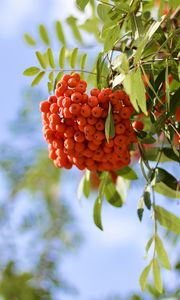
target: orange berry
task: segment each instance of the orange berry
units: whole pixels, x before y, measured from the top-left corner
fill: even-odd
[[[95,153],[91,150],[87,148],[86,148],[83,153],[83,157],[84,156],[88,158],[91,158],[93,155]]]
[[[76,91],[81,93],[85,93],[87,85],[87,83],[85,81],[81,80],[80,80],[75,89]]]
[[[82,97],[82,101],[80,102],[84,103],[87,103],[88,101],[88,95],[87,94],[83,94]]]
[[[71,89],[72,88],[76,87],[77,83],[77,80],[74,78],[70,78],[68,81],[68,85]]]
[[[68,118],[66,119],[71,118],[73,117],[73,116],[71,112],[70,113],[69,108],[66,107],[64,108],[62,113],[63,113],[64,118]]]
[[[86,123],[86,118],[82,117],[84,116],[79,116],[77,119],[77,124],[81,126],[84,126]]]
[[[72,103],[69,108],[69,112],[70,111],[72,115],[78,115],[80,113],[81,109],[81,105],[77,103]]]
[[[79,131],[76,131],[74,135],[74,139],[77,143],[81,143],[84,142],[85,138],[84,133]]]
[[[48,101],[50,104],[55,103],[57,103],[57,97],[52,95],[53,96],[49,96]]]
[[[118,146],[120,146],[124,144],[126,144],[126,140],[127,138],[123,135],[117,135],[114,139],[114,144]]]
[[[50,122],[49,124],[49,128],[53,130],[54,132],[56,129],[56,123]]]
[[[75,143],[73,139],[72,138],[68,138],[64,140],[64,145],[65,149],[70,150],[74,149]]]
[[[60,96],[57,100],[57,105],[60,107],[62,107],[62,102],[64,98],[64,96]]]
[[[71,76],[71,78],[74,78],[78,83],[80,80],[80,75],[77,73],[72,73]]]
[[[91,109],[89,105],[85,104],[83,104],[81,110],[81,115],[87,118],[88,117],[91,115]]]
[[[91,89],[90,94],[92,96],[98,96],[100,92],[100,90],[96,88],[92,88],[94,89]]]
[[[105,139],[105,134],[103,132],[99,131],[97,131],[94,135],[94,139],[98,141],[101,141]]]
[[[115,128],[115,133],[118,134],[124,134],[126,128],[125,127],[123,124],[120,123],[116,125]]]
[[[87,124],[89,125],[85,125],[84,129],[84,133],[87,134],[93,135],[96,131],[96,128],[94,126]]]
[[[50,107],[50,103],[47,101],[43,101],[41,102],[40,103],[40,111],[44,113],[50,112],[49,111]]]
[[[131,106],[132,105],[130,101],[130,99],[128,95],[125,95],[124,100],[123,98],[123,103],[127,106]]]
[[[94,144],[93,141],[89,141],[88,144],[88,148],[93,151],[97,150],[99,147],[99,145]]]
[[[101,107],[96,106],[92,108],[92,116],[94,116],[96,118],[100,118],[102,114],[103,111]]]
[[[119,114],[115,114],[114,112],[113,116],[114,124],[116,124],[120,122],[121,120],[121,118]]]
[[[65,74],[63,75],[61,80],[64,81],[68,82],[68,80],[72,77],[68,74]]]
[[[123,107],[121,111],[120,112],[120,116],[124,119],[129,119],[131,116],[131,110],[127,107]]]
[[[49,157],[51,160],[55,160],[57,157],[56,152],[52,150],[52,151],[49,152]]]
[[[114,151],[115,153],[120,154],[125,153],[123,152],[127,150],[127,148],[125,144],[121,144],[123,145],[115,146],[114,147]]]
[[[88,102],[89,106],[94,107],[98,105],[98,98],[95,96],[91,96],[88,98]]]
[[[65,107],[69,108],[72,102],[70,97],[66,97],[65,98],[64,97],[62,101],[62,105],[65,109]]]
[[[60,124],[61,122],[60,116],[57,114],[54,113],[50,115],[49,120],[51,122],[55,124]]]
[[[93,135],[91,135],[91,134],[87,132],[86,134],[85,132],[85,136],[86,140],[91,141],[94,139]]]
[[[79,153],[83,152],[85,150],[85,146],[84,142],[79,143],[81,142],[77,142],[76,141],[74,150]]]
[[[64,137],[67,138],[72,138],[74,135],[74,128],[72,127],[67,127],[64,132]]]
[[[100,131],[104,130],[105,126],[105,124],[103,120],[101,119],[99,119],[95,125],[96,129]]]
[[[64,92],[64,96],[67,97],[71,97],[71,96],[74,92],[74,90],[72,89],[68,89]]]
[[[52,105],[51,103],[50,109],[51,113],[55,113],[59,112],[59,105],[58,107],[57,103],[53,103]]]
[[[66,128],[65,124],[64,123],[60,123],[56,125],[56,128],[57,132],[61,133],[65,133],[64,132]]]
[[[58,82],[56,86],[55,95],[58,97],[62,96],[65,91],[67,88],[67,82],[65,81],[62,81]]]
[[[96,124],[97,120],[97,118],[96,118],[91,115],[91,117],[90,115],[87,119],[88,124],[92,125]]]
[[[76,103],[80,103],[82,99],[82,94],[80,92],[76,92],[71,95],[71,100]]]

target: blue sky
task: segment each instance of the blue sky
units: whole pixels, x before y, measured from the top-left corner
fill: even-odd
[[[143,258],[145,245],[152,232],[152,222],[148,213],[143,223],[139,223],[136,213],[137,202],[142,192],[140,182],[133,184],[128,194],[126,205],[121,209],[115,209],[108,205],[103,208],[103,213],[104,233],[97,229],[93,223],[92,216],[93,199],[79,202],[76,198],[76,191],[78,180],[77,172],[73,170],[68,177],[71,183],[71,188],[66,188],[67,176],[66,172],[63,177],[64,183],[63,194],[74,210],[81,228],[85,235],[85,243],[79,252],[67,257],[64,262],[63,269],[65,276],[79,289],[80,293],[79,300],[91,300],[100,299],[112,293],[125,294],[133,290],[139,290],[138,278],[141,271],[145,265]],[[64,20],[69,12],[75,11],[73,7],[73,1],[51,0],[52,1],[38,0],[0,0],[0,38],[1,50],[0,58],[1,106],[1,140],[6,138],[7,128],[8,122],[13,119],[21,103],[21,95],[22,89],[30,84],[29,79],[22,76],[23,70],[34,63],[33,51],[24,44],[22,37],[24,32],[36,33],[36,28],[39,23],[45,23],[50,29],[53,25],[53,22],[58,19]],[[63,300],[70,300],[75,298],[65,294]],[[159,196],[159,203],[163,205],[164,198]]]

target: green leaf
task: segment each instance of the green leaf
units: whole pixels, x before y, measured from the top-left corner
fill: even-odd
[[[82,54],[80,62],[80,67],[83,71],[84,70],[87,58],[87,54],[85,53],[83,54]]]
[[[161,240],[159,237],[159,236],[156,235],[155,238],[155,249],[158,255],[160,261],[165,268],[169,270],[171,269],[171,267],[168,257],[167,253]]]
[[[90,0],[76,0],[76,4],[79,9],[83,11],[84,11],[85,8],[89,1]]]
[[[142,221],[144,210],[144,200],[142,196],[138,202],[137,210],[137,214],[140,221]]]
[[[112,49],[115,44],[116,44],[120,36],[120,29],[118,24],[117,26],[115,26],[107,31],[106,37],[104,43],[104,52],[107,52]]]
[[[45,58],[43,55],[44,54],[42,54],[38,51],[35,52],[35,53],[38,60],[40,64],[43,69],[46,69],[47,66]]]
[[[68,25],[69,25],[76,40],[82,44],[83,44],[83,40],[81,34],[77,25],[77,18],[76,18],[73,16],[69,16],[66,20]]]
[[[151,205],[150,192],[146,190],[143,194],[144,202],[146,206],[149,210],[151,209]]]
[[[146,248],[146,252],[147,254],[151,246],[154,239],[154,235],[153,237],[149,239],[149,242],[148,240],[145,250]]]
[[[63,75],[63,72],[58,72],[58,73],[54,81],[54,86],[53,88],[55,91],[56,85],[61,79]]]
[[[87,169],[84,177],[83,191],[83,195],[84,194],[86,198],[88,198],[90,194],[90,171],[88,170]]]
[[[24,34],[24,39],[28,45],[33,46],[35,46],[36,45],[36,41],[28,34]]]
[[[65,57],[65,49],[66,51],[65,47],[62,47],[59,54],[59,65],[61,69],[64,69]]]
[[[177,217],[177,216],[170,212],[159,206],[155,206],[154,208],[155,212],[155,215],[157,219],[161,225],[162,226],[168,229],[168,230],[173,232],[177,234],[180,234],[180,218]]]
[[[46,27],[42,24],[40,25],[39,26],[39,34],[41,38],[45,45],[49,45],[50,43],[49,37],[48,34]]]
[[[128,167],[125,167],[121,169],[117,171],[116,170],[117,175],[129,180],[137,180],[138,178],[137,174],[136,173],[132,168]]]
[[[70,65],[72,69],[74,69],[76,65],[78,54],[78,48],[74,48],[71,55],[70,60]]]
[[[48,88],[48,93],[50,94],[52,92],[53,88],[53,83],[52,82],[48,82],[47,84]]]
[[[160,269],[158,262],[156,258],[153,258],[152,263],[153,271],[153,275],[154,283],[155,287],[159,293],[162,293],[163,291],[163,287],[161,278]]]
[[[48,76],[50,82],[53,82],[54,80],[54,71],[51,71]]]
[[[93,213],[94,222],[99,229],[103,230],[103,228],[101,218],[102,202],[102,197],[100,197],[98,196],[94,204],[94,208]]]
[[[110,204],[116,207],[121,207],[123,203],[122,199],[120,195],[116,189],[114,184],[111,182],[107,184],[104,189],[104,193],[107,200]]]
[[[31,84],[32,88],[33,87],[39,83],[44,76],[45,75],[45,71],[43,71],[39,73],[34,79]]]
[[[88,170],[86,170],[86,172],[83,177],[82,177],[78,188],[77,195],[77,196],[79,200],[82,196],[83,193],[85,197],[88,198],[90,194],[90,171]]]
[[[55,26],[57,38],[58,38],[59,42],[63,44],[64,45],[66,45],[66,42],[64,34],[62,27],[62,25],[60,21],[56,21]]]
[[[142,75],[140,69],[138,69],[132,71],[126,75],[124,80],[123,83],[126,93],[129,95],[131,102],[136,110],[137,111],[139,112],[139,107],[145,115],[147,115],[146,98],[145,93],[145,89],[144,84],[142,79]]]
[[[174,176],[165,170],[161,168],[156,168],[156,177],[158,178],[157,182],[162,182],[172,189],[174,189],[176,192],[178,189],[178,187],[179,183]]]
[[[55,65],[53,53],[51,48],[48,48],[47,51],[47,55],[50,67],[53,69],[55,68]]]
[[[126,54],[124,53],[121,54],[115,57],[115,59],[113,61],[113,68],[120,72],[127,73],[129,72],[129,62]]]
[[[99,3],[101,4],[98,4],[97,9],[97,13],[100,19],[104,22],[108,19],[109,19],[108,12],[109,14],[110,9],[108,5],[103,4]]]
[[[37,74],[38,72],[39,74],[40,69],[37,67],[29,67],[31,68],[27,68],[23,73],[24,76],[33,76]]]
[[[108,113],[105,123],[105,135],[108,143],[109,141],[109,137],[110,137],[114,138],[115,134],[114,122],[112,114],[112,110],[111,103],[109,103]]]
[[[160,26],[164,20],[165,16],[163,16],[160,21],[156,21],[150,26],[145,35],[142,39],[140,43],[134,56],[134,65],[136,65],[141,58],[141,56],[145,47],[148,42],[149,41],[150,41],[153,35]]]
[[[163,152],[165,156],[172,160],[179,162],[180,160],[180,159],[174,152],[171,148],[163,148]]]
[[[160,183],[156,183],[155,187],[154,185],[154,190],[158,193],[164,195],[167,199],[167,197],[175,199],[180,198],[180,190],[178,191],[176,191],[172,189],[163,182],[158,182]]]
[[[147,283],[148,276],[151,269],[151,266],[153,265],[149,264],[142,272],[139,280],[140,281],[140,285],[143,292],[144,291],[146,287]]]

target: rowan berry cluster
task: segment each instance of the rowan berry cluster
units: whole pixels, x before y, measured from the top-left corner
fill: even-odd
[[[92,171],[95,170],[100,171],[107,170],[107,171],[120,169],[130,163],[130,147],[131,143],[136,142],[136,137],[130,121],[130,116],[135,112],[126,93],[120,89],[113,92],[109,87],[102,90],[95,88],[91,89],[89,97],[86,92],[87,83],[81,79],[79,74],[75,73],[71,75],[65,74],[56,86],[55,95],[51,96],[47,100],[40,103],[40,109],[42,113],[43,123],[43,131],[45,139],[49,145],[49,157],[53,160],[56,167],[63,167],[69,169],[74,165],[81,170],[86,168]],[[105,123],[108,113],[109,103],[111,103],[113,120],[115,129],[115,137],[109,137],[109,141],[106,140],[105,133]]]

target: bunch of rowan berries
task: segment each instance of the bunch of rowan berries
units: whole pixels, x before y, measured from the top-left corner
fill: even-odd
[[[43,133],[45,139],[49,145],[49,157],[53,160],[56,167],[69,169],[74,165],[81,170],[86,168],[92,171],[96,170],[99,171],[107,170],[106,171],[116,170],[130,164],[130,147],[132,143],[136,142],[136,136],[131,125],[130,118],[134,111],[127,94],[122,90],[113,91],[109,87],[102,90],[95,88],[91,89],[89,97],[86,92],[87,82],[81,79],[79,74],[75,73],[71,75],[67,74],[63,75],[62,79],[56,84],[55,95],[51,96],[47,100],[40,103],[40,109],[42,113],[43,125]],[[105,136],[105,124],[110,102],[111,104],[112,114],[115,130],[115,137],[109,137],[109,142]]]

